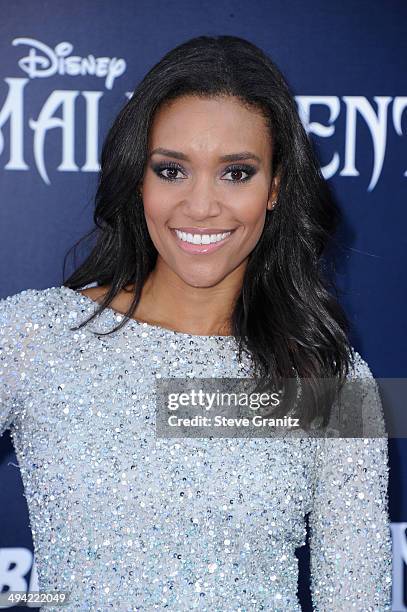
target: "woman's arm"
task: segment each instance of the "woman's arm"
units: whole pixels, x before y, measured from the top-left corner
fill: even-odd
[[[315,612],[348,612],[352,610],[363,612],[391,611],[392,548],[388,509],[388,442],[386,437],[366,438],[321,438],[317,461],[315,495],[310,520],[311,590]],[[382,425],[381,429],[385,432],[381,401],[376,384],[368,366],[357,353],[358,362],[357,377],[367,379],[367,394],[363,401],[363,411]]]
[[[9,428],[13,420],[18,403],[18,391],[24,387],[24,380],[25,374],[21,364],[27,357],[27,346],[33,326],[30,322],[28,309],[31,295],[33,290],[27,290],[0,300],[0,436]]]

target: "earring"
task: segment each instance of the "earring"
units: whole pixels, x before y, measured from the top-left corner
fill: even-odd
[[[273,210],[277,203],[277,200],[273,200],[275,201],[272,201],[272,206],[270,210],[270,211]]]

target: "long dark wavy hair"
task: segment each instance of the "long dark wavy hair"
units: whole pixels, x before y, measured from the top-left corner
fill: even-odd
[[[264,230],[254,250],[250,253],[240,293],[231,316],[232,330],[238,344],[240,356],[243,349],[250,354],[254,365],[254,376],[271,381],[292,378],[294,370],[301,379],[307,379],[316,398],[323,379],[335,379],[338,389],[342,387],[351,366],[352,348],[348,339],[350,326],[344,311],[337,300],[337,291],[333,278],[333,258],[329,264],[324,254],[332,244],[340,218],[339,209],[321,172],[316,154],[299,117],[295,100],[283,75],[269,57],[252,43],[237,36],[198,36],[172,49],[148,72],[118,115],[108,133],[102,148],[100,173],[93,216],[95,227],[71,248],[69,252],[84,240],[92,237],[96,239],[87,258],[63,284],[68,288],[77,289],[92,283],[111,286],[98,308],[87,320],[73,329],[77,330],[100,314],[127,285],[134,284],[134,297],[121,323],[106,334],[116,332],[131,318],[139,302],[143,285],[155,266],[157,254],[145,221],[142,199],[138,189],[143,177],[148,153],[148,136],[154,113],[165,102],[187,95],[206,97],[224,95],[236,97],[241,103],[262,113],[273,140],[272,166],[280,176],[277,206],[266,214]],[[316,401],[310,404],[304,423],[319,415],[326,421],[328,403]]]

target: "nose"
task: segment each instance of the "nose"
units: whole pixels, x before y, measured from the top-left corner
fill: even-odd
[[[205,177],[203,176],[192,183],[192,184],[184,198],[184,214],[193,219],[199,221],[212,217],[216,217],[221,213],[222,207],[221,201],[219,199],[219,194],[213,181],[213,177]]]

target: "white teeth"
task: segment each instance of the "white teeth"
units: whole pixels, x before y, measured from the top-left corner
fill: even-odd
[[[227,232],[220,234],[197,234],[193,235],[189,233],[182,232],[176,229],[175,231],[178,237],[182,240],[186,242],[199,245],[202,244],[208,244],[218,242],[224,239],[231,234],[231,232]]]

